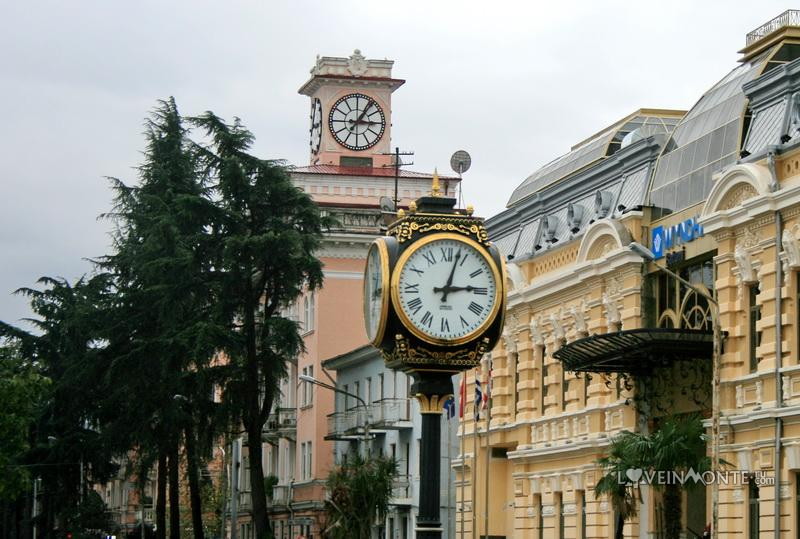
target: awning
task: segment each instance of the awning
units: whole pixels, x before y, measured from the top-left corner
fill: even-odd
[[[585,372],[611,372],[640,373],[649,371],[657,367],[667,366],[676,361],[711,359],[713,351],[713,332],[701,330],[662,328],[641,328],[591,336],[566,344],[553,353],[553,357],[561,361],[567,370]]]

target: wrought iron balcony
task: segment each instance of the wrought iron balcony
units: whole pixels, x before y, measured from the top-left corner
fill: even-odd
[[[800,26],[800,10],[793,10],[789,9],[781,14],[747,34],[746,41],[747,46],[761,39],[771,33],[784,27],[791,26]]]
[[[386,429],[394,429],[411,428],[410,415],[410,399],[406,398],[385,398],[375,402],[371,405],[372,417],[372,422],[369,428]]]

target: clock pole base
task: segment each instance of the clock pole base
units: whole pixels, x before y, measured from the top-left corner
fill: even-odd
[[[412,391],[420,401],[421,417],[420,481],[420,495],[416,531],[416,539],[441,539],[442,535],[440,516],[440,496],[441,418],[444,401],[452,394],[452,384],[449,373],[414,373],[415,382],[412,386]]]

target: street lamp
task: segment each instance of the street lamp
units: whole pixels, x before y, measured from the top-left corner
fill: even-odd
[[[721,361],[721,343],[722,335],[720,321],[720,309],[717,300],[704,290],[697,287],[665,267],[654,264],[656,269],[669,275],[701,296],[708,300],[713,309],[712,317],[713,337],[712,368],[712,456],[711,469],[713,474],[712,491],[712,516],[711,535],[712,539],[718,539],[719,492],[718,473],[719,469],[720,433],[720,397],[719,393]],[[637,242],[631,242],[628,247],[635,253],[649,262],[655,262],[656,257],[648,248]]]
[[[364,408],[365,416],[364,437],[365,441],[369,439],[369,427],[371,420],[371,416],[369,408],[364,400],[359,396],[341,389],[337,387],[320,381],[308,375],[300,374],[298,376],[299,380],[320,386],[338,393],[355,398]]]

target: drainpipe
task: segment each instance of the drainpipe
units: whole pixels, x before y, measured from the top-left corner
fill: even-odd
[[[776,293],[775,301],[776,319],[775,337],[776,341],[775,349],[776,353],[775,372],[776,415],[775,424],[775,464],[774,535],[776,539],[780,539],[781,527],[780,494],[780,487],[782,460],[782,432],[783,422],[779,414],[783,404],[781,372],[782,366],[782,287],[783,283],[782,262],[780,257],[782,241],[782,231],[783,225],[780,210],[775,212],[775,260],[776,266],[775,277],[776,281],[775,285]],[[775,149],[771,148],[768,153],[767,161],[772,181],[770,187],[773,192],[779,189],[778,181],[775,164]]]

